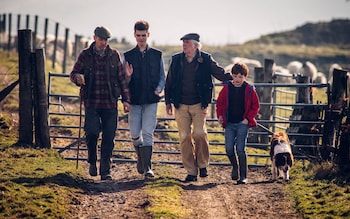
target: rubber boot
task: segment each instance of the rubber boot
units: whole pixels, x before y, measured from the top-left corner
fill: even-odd
[[[138,173],[143,174],[144,174],[144,171],[141,157],[140,148],[139,146],[134,146],[136,154],[137,154],[137,169]]]
[[[244,155],[240,155],[238,156],[239,164],[239,182],[238,180],[237,184],[246,184],[247,182],[247,157]]]
[[[236,155],[232,155],[234,156],[228,156],[229,159],[232,166],[232,170],[231,175],[232,180],[238,180],[238,166],[237,159]]]
[[[153,149],[152,146],[143,146],[139,148],[140,150],[141,158],[143,166],[144,174],[145,178],[150,178],[154,177],[154,174],[152,170],[151,169],[151,165],[152,149]]]

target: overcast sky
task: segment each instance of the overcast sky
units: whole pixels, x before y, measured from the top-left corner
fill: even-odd
[[[17,14],[21,14],[23,21],[21,21],[24,29],[26,15],[39,15],[39,27],[47,17],[51,20],[49,24],[53,30],[56,21],[61,24],[60,31],[70,28],[70,35],[79,34],[88,38],[92,38],[94,27],[102,25],[107,26],[111,31],[114,37],[118,39],[124,38],[133,43],[133,26],[135,21],[141,19],[149,20],[151,27],[151,34],[150,41],[160,44],[180,45],[179,37],[189,32],[198,32],[201,36],[201,40],[204,44],[219,45],[230,43],[242,43],[259,37],[263,35],[282,31],[291,30],[308,22],[327,22],[333,19],[344,18],[350,19],[350,0],[218,0],[214,1],[206,0],[106,0],[100,1],[96,0],[0,0],[0,13],[11,13],[16,24]]]

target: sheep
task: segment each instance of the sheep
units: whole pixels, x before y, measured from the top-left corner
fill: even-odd
[[[273,78],[275,83],[295,83],[295,80],[289,70],[281,66],[278,66],[274,64],[273,69]]]
[[[314,83],[322,84],[326,84],[327,83],[327,79],[324,73],[322,72],[318,72],[317,75],[316,80],[315,78]]]
[[[299,74],[301,69],[303,65],[301,62],[297,61],[292,61],[288,63],[287,68],[289,70],[290,74],[294,75]]]
[[[301,69],[301,75],[306,76],[308,76],[311,80],[312,82],[316,79],[317,75],[317,71],[318,73],[316,66],[312,63],[310,61],[306,61],[303,65],[303,67]]]

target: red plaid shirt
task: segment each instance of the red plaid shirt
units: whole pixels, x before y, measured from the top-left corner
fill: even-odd
[[[107,47],[104,55],[100,55],[96,53],[94,48],[92,44],[89,49],[93,49],[93,80],[89,83],[89,87],[86,88],[89,89],[89,97],[84,99],[84,103],[85,107],[102,108],[117,108],[117,98],[111,98],[112,94],[111,95],[110,83],[106,69],[108,67],[110,67],[105,64],[109,61],[110,56],[108,55],[110,48],[109,46]],[[118,80],[121,86],[122,102],[127,101],[128,103],[130,99],[130,95],[127,82],[123,70],[122,62],[120,60],[120,56],[117,51],[117,58],[118,62],[116,67],[117,71],[113,72],[110,72],[110,74],[118,74]],[[76,83],[76,74],[88,74],[84,70],[90,68],[88,61],[87,53],[81,52],[76,62],[70,75],[71,81]],[[88,84],[84,85],[88,87]]]

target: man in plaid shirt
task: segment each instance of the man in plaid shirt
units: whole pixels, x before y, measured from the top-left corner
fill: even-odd
[[[114,140],[117,127],[118,107],[117,102],[120,95],[122,96],[122,101],[124,106],[124,110],[127,112],[129,108],[130,96],[127,82],[125,76],[119,52],[108,45],[108,40],[111,36],[110,32],[106,27],[100,26],[94,30],[94,41],[89,48],[83,50],[80,54],[70,74],[70,78],[72,82],[81,87],[80,94],[84,103],[85,113],[85,123],[84,128],[86,135],[86,141],[88,149],[89,174],[92,176],[97,176],[97,142],[99,137],[99,133],[102,132],[100,164],[99,172],[100,170],[101,180],[112,180],[110,172],[112,154],[114,147]]]

